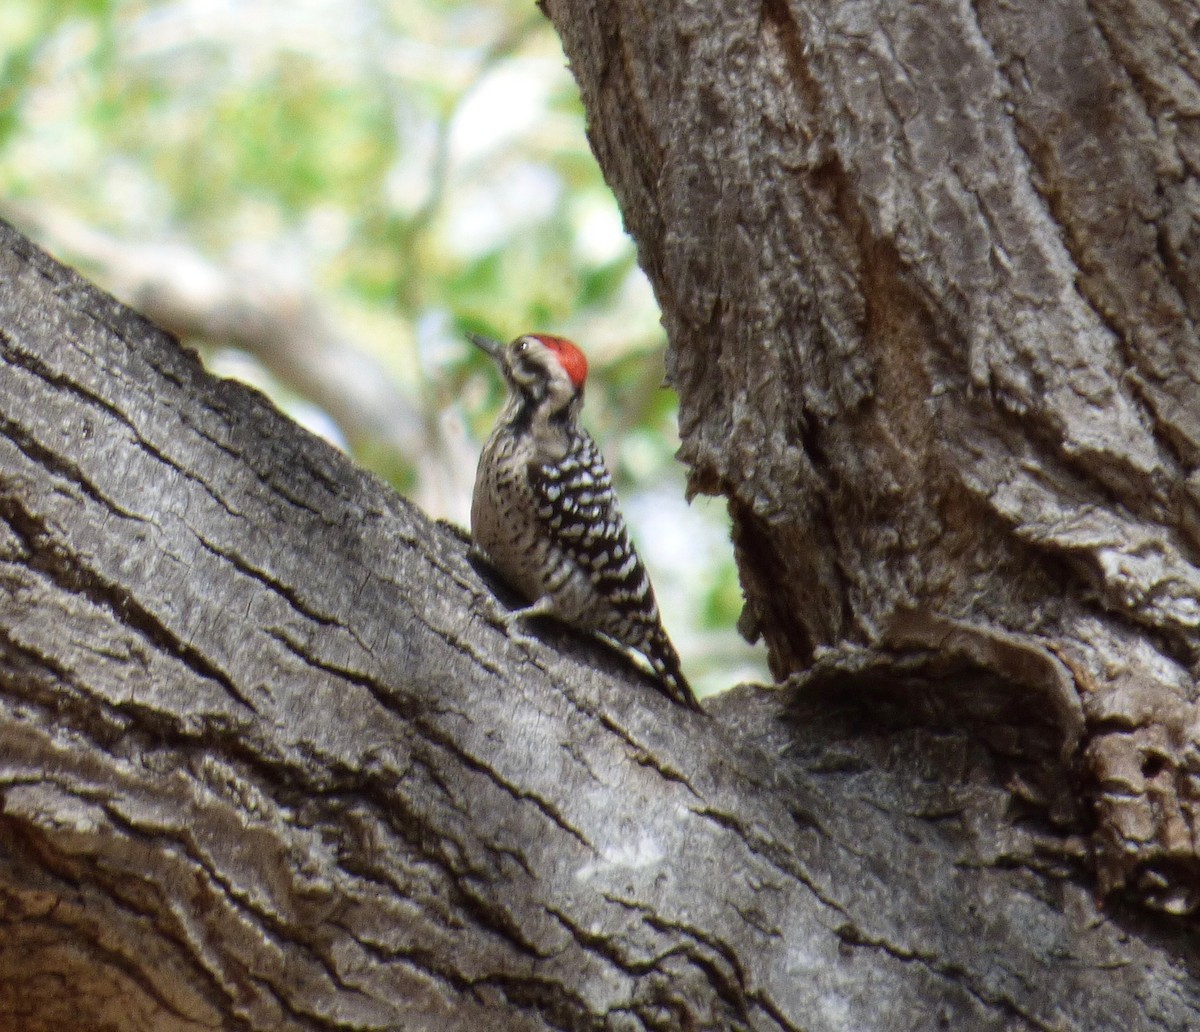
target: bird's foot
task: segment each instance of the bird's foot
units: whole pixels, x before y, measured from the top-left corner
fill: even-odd
[[[533,636],[527,633],[520,625],[523,621],[544,616],[553,616],[555,611],[552,598],[547,595],[540,598],[531,605],[504,613],[499,619],[508,636],[528,641],[533,640]]]

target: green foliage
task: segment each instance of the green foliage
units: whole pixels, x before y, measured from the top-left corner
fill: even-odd
[[[551,26],[524,0],[483,5],[442,0],[314,0],[260,4],[189,0],[4,0],[0,14],[0,196],[50,203],[121,239],[183,241],[219,265],[246,246],[284,250],[361,339],[426,406],[431,425],[440,411],[458,404],[476,436],[488,427],[503,394],[490,368],[462,338],[467,328],[503,337],[534,328],[563,333],[583,343],[592,363],[588,420],[614,459],[625,494],[668,480],[675,498],[682,494],[682,472],[671,458],[676,445],[674,396],[661,388],[663,339],[655,307],[612,198],[587,147],[580,102]],[[726,545],[707,581],[687,583],[705,597],[684,600],[695,627],[731,625],[741,604]],[[416,471],[399,470],[368,444],[358,458],[377,462],[398,485],[413,487]]]

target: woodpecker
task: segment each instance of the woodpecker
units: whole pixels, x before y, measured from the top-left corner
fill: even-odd
[[[595,442],[579,422],[587,370],[587,359],[577,346],[563,338],[541,334],[521,335],[507,345],[473,333],[469,338],[497,363],[509,389],[508,400],[481,454],[472,500],[471,523],[475,545],[529,605],[510,614],[506,623],[546,614],[584,631],[599,633],[646,656],[666,695],[679,704],[700,711],[696,697],[682,673],[679,658],[664,630],[651,583],[626,529],[607,468]]]

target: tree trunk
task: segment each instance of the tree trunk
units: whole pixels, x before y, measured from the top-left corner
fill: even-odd
[[[654,277],[675,346],[694,487],[728,489],[751,609],[778,672],[806,671],[787,691],[739,688],[710,705],[707,717],[670,705],[628,662],[603,646],[549,626],[523,641],[502,633],[502,605],[450,528],[434,526],[377,480],[283,419],[261,396],[210,377],[169,338],[0,226],[0,1029],[1185,1029],[1200,1027],[1200,949],[1176,919],[1116,896],[1101,911],[1092,873],[1186,910],[1194,850],[1167,853],[1171,812],[1186,814],[1193,741],[1166,716],[1192,713],[1183,623],[1165,617],[1190,583],[1169,573],[1194,529],[1187,514],[1187,414],[1195,402],[1153,402],[1170,378],[1142,370],[1150,345],[1121,330],[1121,317],[1162,343],[1152,369],[1186,362],[1186,349],[1144,322],[1160,310],[1141,281],[1063,281],[1066,245],[1089,251],[1116,220],[1096,219],[1084,246],[1017,217],[1067,211],[1075,149],[1058,162],[1053,207],[1003,198],[1027,192],[1037,108],[1018,119],[972,63],[1001,57],[978,25],[1017,13],[897,6],[883,32],[869,6],[664,9],[551,4],[587,100],[597,148]],[[1003,66],[1013,111],[1045,88],[1029,55]],[[1090,383],[1089,418],[1054,413]],[[982,133],[995,151],[985,180],[970,142]],[[1067,76],[1076,48],[1054,56],[1040,75]],[[1140,596],[1132,589],[1157,568],[1163,590]],[[1144,534],[1103,543],[1113,520]],[[1111,379],[1089,373],[1107,340]],[[1011,154],[987,134],[1011,125]],[[1118,190],[1114,171],[1085,184]]]
[[[969,5],[946,0],[845,2],[681,0],[663,6],[612,0],[590,5],[548,0],[590,113],[592,143],[625,214],[665,314],[692,490],[727,496],[748,604],[744,629],[765,637],[774,673],[850,690],[894,660],[992,673],[1008,685],[999,695],[1019,721],[1053,725],[1063,763],[1048,758],[1036,791],[1046,812],[1062,811],[1064,793],[1084,804],[1101,892],[1124,888],[1167,912],[1194,913],[1200,904],[1200,569],[1200,228],[1200,58],[1197,5],[1169,0],[1027,0]],[[941,700],[960,720],[976,718],[977,700],[950,681]]]

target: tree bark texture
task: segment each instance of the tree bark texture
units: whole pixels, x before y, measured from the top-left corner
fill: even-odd
[[[1091,853],[1103,892],[1123,888],[1172,913],[1193,913],[1200,904],[1200,568],[1200,61],[1198,5],[1174,0],[865,0],[861,2],[676,0],[663,4],[546,0],[583,93],[594,149],[621,205],[665,315],[692,490],[727,496],[748,605],[744,630],[765,637],[774,674],[852,690],[885,659],[917,659],[993,673],[1008,684],[1009,705],[1056,728],[1062,759],[1044,778],[1087,803]]]
[[[670,704],[620,655],[551,627],[538,639],[507,639],[496,595],[472,565],[462,537],[431,523],[378,480],[288,422],[251,389],[210,378],[175,342],[0,225],[0,1030],[134,1030],[774,1029],[1176,1030],[1200,1026],[1200,955],[1160,917],[1097,907],[1074,841],[1030,811],[1013,813],[1010,786],[1038,761],[1019,735],[1005,754],[960,729],[861,723],[861,711],[826,703],[804,716],[785,692],[742,687],[701,715]],[[933,683],[917,663],[906,682],[915,695]]]

